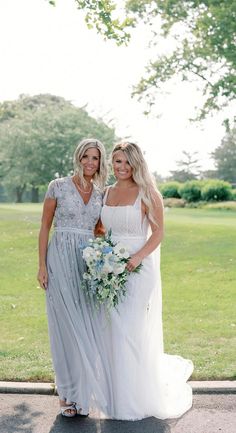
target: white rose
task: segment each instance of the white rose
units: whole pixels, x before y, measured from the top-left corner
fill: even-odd
[[[118,265],[114,266],[113,271],[114,274],[117,275],[123,273],[125,269],[126,265],[124,264],[116,264]]]
[[[86,247],[83,251],[83,257],[85,260],[90,257],[94,255],[94,251],[93,248],[89,247]]]
[[[112,272],[112,268],[107,262],[102,268],[102,273],[107,274],[111,272]]]

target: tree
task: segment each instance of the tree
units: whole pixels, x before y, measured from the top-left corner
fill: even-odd
[[[221,143],[215,150],[215,151],[211,153],[215,163],[217,176],[219,178],[234,184],[236,184],[236,123],[233,128],[227,132]]]
[[[177,76],[184,80],[191,81],[194,77],[200,79],[203,83],[203,94],[205,98],[205,102],[199,114],[198,119],[205,118],[207,114],[221,108],[235,100],[236,92],[236,52],[235,48],[236,34],[236,1],[230,0],[128,0],[121,2],[110,0],[75,0],[76,6],[86,12],[85,19],[89,28],[93,27],[106,38],[113,39],[119,44],[129,43],[130,35],[129,28],[138,26],[139,22],[143,22],[152,29],[152,35],[151,45],[157,48],[161,38],[169,38],[174,49],[169,54],[156,56],[148,65],[146,71],[146,76],[142,78],[134,90],[134,94],[147,102],[147,114],[156,102],[156,92],[162,91],[164,83]],[[123,11],[124,19],[118,18]],[[57,1],[49,1],[55,5]],[[123,3],[124,9],[120,10]]]
[[[52,95],[38,95],[33,97],[21,96],[17,101],[7,101],[0,105],[0,153],[1,183],[7,187],[14,188],[17,203],[22,201],[22,196],[27,187],[32,189],[32,201],[38,201],[38,194],[39,188],[47,183],[56,176],[64,176],[70,174],[73,167],[72,160],[74,149],[77,142],[86,137],[95,137],[101,140],[109,151],[115,139],[114,130],[108,127],[104,122],[92,118],[84,109],[75,107],[68,101]]]
[[[161,175],[156,171],[155,170],[152,174],[155,180],[156,184],[160,184],[164,182],[164,177]]]
[[[207,169],[209,170],[205,170],[201,171],[201,179],[217,179],[218,176],[217,171],[216,169]]]
[[[197,156],[199,152],[193,152],[193,155],[189,152],[185,151],[183,151],[183,159],[180,160],[176,162],[176,163],[179,168],[178,170],[174,170],[170,172],[171,174],[170,179],[180,182],[185,182],[191,180],[195,180],[199,176],[200,170],[199,160]]]

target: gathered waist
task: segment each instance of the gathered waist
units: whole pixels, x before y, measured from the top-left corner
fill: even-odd
[[[145,240],[148,238],[144,235],[140,236],[137,235],[137,236],[130,234],[125,235],[121,234],[123,235],[117,235],[119,234],[116,235],[112,234],[112,239],[117,240],[115,239],[124,240]]]
[[[54,232],[72,232],[84,235],[88,235],[92,236],[94,235],[93,230],[83,229],[71,227],[54,227]]]

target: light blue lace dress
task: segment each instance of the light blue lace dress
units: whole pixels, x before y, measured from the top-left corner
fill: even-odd
[[[54,219],[54,231],[49,244],[47,253],[48,285],[46,292],[48,319],[50,342],[58,392],[60,399],[76,403],[78,407],[82,407],[84,412],[88,412],[92,399],[105,403],[98,384],[98,371],[100,381],[103,369],[100,365],[100,357],[99,352],[102,346],[99,335],[96,331],[99,326],[99,321],[90,302],[85,298],[81,283],[83,274],[85,270],[81,252],[81,248],[93,234],[93,230],[100,215],[102,203],[102,195],[100,190],[94,186],[89,203],[85,205],[70,176],[51,181],[45,198],[53,198],[57,200],[57,204]]]

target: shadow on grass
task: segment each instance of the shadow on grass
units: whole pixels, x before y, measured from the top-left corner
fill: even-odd
[[[37,422],[37,417],[41,416],[43,412],[36,411],[32,411],[29,405],[24,403],[14,406],[14,416],[7,414],[1,416],[1,422],[0,433],[34,433]]]
[[[69,419],[64,418],[60,415],[58,415],[55,420],[53,425],[49,433],[118,433],[171,433],[171,428],[168,422],[166,421],[159,420],[153,417],[144,419],[140,421],[126,421],[106,420],[87,418],[81,418],[77,417]]]

